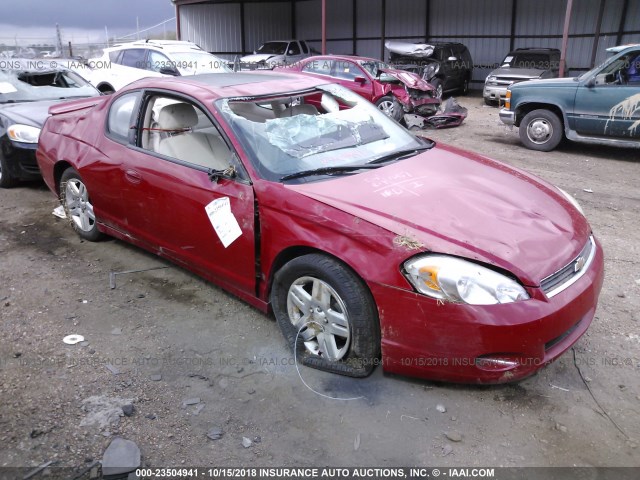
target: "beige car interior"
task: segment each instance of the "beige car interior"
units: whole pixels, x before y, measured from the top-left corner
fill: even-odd
[[[210,120],[198,109],[190,104],[159,97],[147,111],[145,117],[145,126],[142,137],[142,147],[151,151],[173,158],[215,170],[223,170],[229,167],[232,154],[226,143]]]

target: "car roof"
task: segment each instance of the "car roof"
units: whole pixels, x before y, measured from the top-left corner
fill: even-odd
[[[380,60],[369,57],[356,56],[352,55],[317,55],[315,56],[309,57],[305,60],[305,64],[309,60],[325,59],[328,60],[348,60],[357,62],[364,61],[372,61],[385,63]]]
[[[606,49],[607,52],[616,53],[618,53],[627,49],[631,49],[635,47],[640,47],[640,44],[636,43],[637,44],[629,44],[612,47]]]
[[[239,73],[216,73],[171,77],[149,77],[133,82],[125,90],[133,90],[143,88],[171,89],[171,85],[177,87],[175,91],[184,92],[189,90],[189,86],[206,90],[216,98],[252,97],[300,91],[310,89],[316,86],[331,83],[330,81],[304,75],[275,72],[243,72]]]

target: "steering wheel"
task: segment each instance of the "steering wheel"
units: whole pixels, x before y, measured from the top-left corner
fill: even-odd
[[[618,71],[616,75],[616,83],[621,84],[619,85],[624,85],[628,83],[628,76],[626,71],[624,68],[619,70]]]

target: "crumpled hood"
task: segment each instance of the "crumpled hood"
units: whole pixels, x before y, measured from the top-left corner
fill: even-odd
[[[435,90],[433,86],[416,74],[409,72],[400,70],[392,69],[381,69],[381,71],[389,75],[398,80],[410,88],[425,91],[431,91]]]
[[[508,68],[499,68],[491,72],[490,76],[506,77],[513,78],[519,78],[528,79],[539,78],[546,70],[535,69],[515,68]]]
[[[356,175],[339,177],[331,180],[287,187],[301,194],[365,220],[391,232],[421,242],[426,250],[464,257],[495,265],[513,273],[526,285],[537,286],[542,279],[562,268],[578,255],[590,235],[590,228],[585,218],[552,186],[533,176],[486,158],[444,146],[435,148],[414,157]]]
[[[283,55],[267,54],[253,54],[245,56],[240,59],[241,62],[253,63],[257,63],[262,61],[266,61],[271,59],[274,61],[279,58],[283,58]]]
[[[27,125],[42,128],[48,116],[49,107],[61,103],[70,101],[68,99],[64,100],[50,100],[34,102],[26,102],[11,104],[4,104],[0,105],[0,113],[8,118],[14,123]]]

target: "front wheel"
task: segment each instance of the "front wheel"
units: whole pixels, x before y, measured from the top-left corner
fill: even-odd
[[[290,261],[276,273],[271,293],[271,302],[276,319],[287,341],[304,364],[311,367],[353,377],[364,377],[371,373],[379,357],[380,351],[380,331],[376,308],[370,293],[360,278],[345,266],[333,258],[320,254],[309,254]]]
[[[17,179],[12,175],[10,171],[6,160],[1,151],[0,154],[0,188],[10,188],[16,185]]]
[[[401,106],[397,100],[393,97],[389,95],[382,97],[376,101],[376,105],[380,111],[381,111],[386,115],[396,121],[400,121],[403,116],[403,111]]]
[[[61,204],[63,204],[67,218],[69,219],[72,226],[81,238],[91,241],[97,241],[102,238],[103,234],[98,230],[94,211],[87,188],[77,171],[72,168],[68,168],[63,174],[61,178],[59,187]]]
[[[548,110],[542,109],[532,111],[525,116],[520,125],[519,130],[520,139],[524,146],[530,149],[540,151],[550,151],[556,148],[563,138],[563,129],[562,122],[556,114]]]

